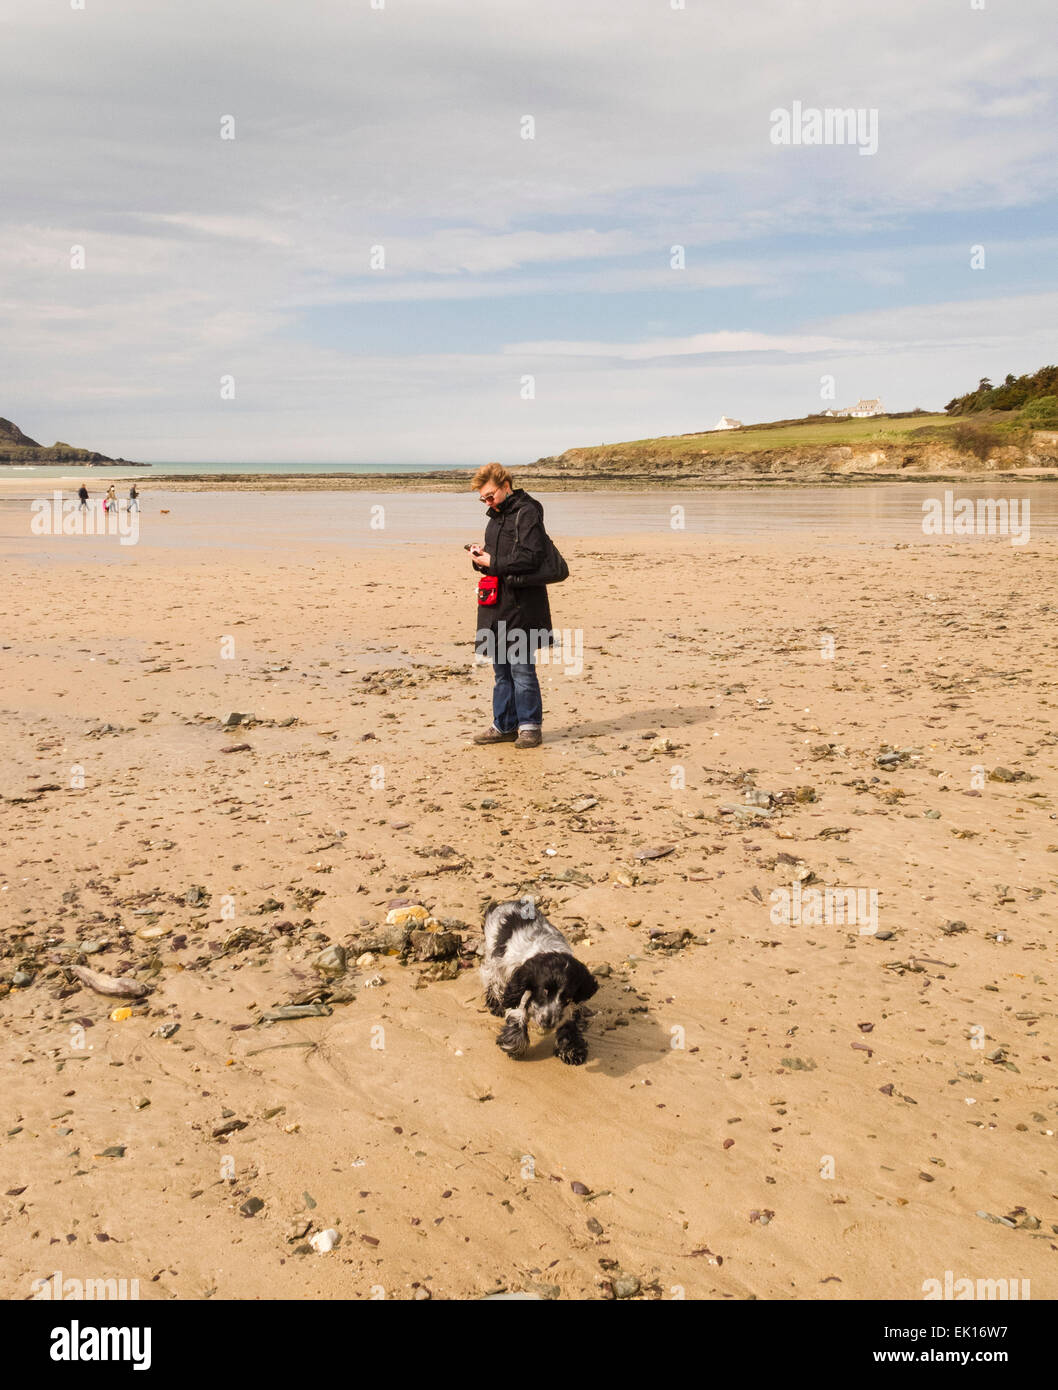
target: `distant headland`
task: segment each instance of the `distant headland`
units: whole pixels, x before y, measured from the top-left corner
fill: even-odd
[[[941,415],[919,409],[892,414],[884,412],[879,399],[866,399],[847,409],[832,408],[806,417],[748,425],[725,415],[711,431],[568,449],[561,455],[539,459],[526,470],[535,480],[560,481],[564,486],[579,478],[627,484],[679,483],[688,486],[770,481],[809,483],[938,477],[1028,470],[1052,472],[1058,463],[1058,366],[1049,366],[1019,377],[1009,373],[999,387],[982,377],[976,389],[950,401]]]
[[[113,458],[101,453],[77,447],[58,441],[51,447],[43,446],[27,436],[11,421],[0,417],[0,464],[28,465],[41,464],[69,464],[87,466],[104,466],[116,464],[135,467],[150,467],[150,464],[137,463],[120,457]]]

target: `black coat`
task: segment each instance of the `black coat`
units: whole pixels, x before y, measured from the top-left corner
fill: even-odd
[[[475,645],[487,655],[493,654],[484,646],[490,640],[482,635],[495,630],[501,621],[507,626],[499,631],[516,640],[518,631],[528,634],[523,640],[529,652],[551,644],[552,623],[547,587],[518,585],[517,576],[532,573],[542,566],[545,556],[545,534],[542,505],[523,490],[517,488],[497,507],[489,507],[484,546],[492,562],[489,568],[473,565],[475,571],[499,578],[497,605],[477,608],[478,628]]]

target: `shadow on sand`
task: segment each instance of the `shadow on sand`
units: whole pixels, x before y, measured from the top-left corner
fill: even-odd
[[[609,718],[557,727],[547,725],[545,712],[545,741],[553,741],[562,738],[584,738],[610,734],[633,733],[655,730],[660,734],[683,725],[691,725],[704,720],[715,713],[715,705],[700,705],[696,706],[685,706],[679,709],[654,707],[632,711]]]
[[[583,1029],[588,1046],[588,1057],[583,1066],[587,1072],[619,1078],[641,1069],[659,1065],[670,1051],[670,1034],[647,1013],[635,1013],[630,1016],[626,1025],[607,1029],[605,1025],[610,1011],[599,1005],[607,991],[605,980],[599,993],[587,1008]],[[561,1065],[554,1057],[555,1034],[542,1035],[531,1033],[530,1049],[516,1062],[519,1066],[541,1061]]]

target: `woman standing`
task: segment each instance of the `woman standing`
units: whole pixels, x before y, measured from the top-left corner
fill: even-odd
[[[489,510],[484,545],[470,547],[473,567],[482,575],[478,592],[478,627],[475,644],[478,654],[492,660],[494,667],[493,726],[474,737],[474,743],[485,744],[513,741],[518,749],[538,747],[542,740],[542,699],[534,661],[535,652],[552,644],[552,622],[546,585],[520,583],[520,578],[540,570],[545,560],[547,544],[542,505],[522,489],[513,489],[511,476],[500,464],[491,462],[474,475],[471,484]]]

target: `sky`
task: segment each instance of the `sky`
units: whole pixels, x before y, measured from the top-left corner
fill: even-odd
[[[978,382],[1058,362],[1058,11],[1053,0],[682,0],[150,0],[0,0],[0,414],[46,445],[57,439],[144,462],[520,464],[580,446],[711,429],[723,414],[749,422],[793,417],[878,396],[888,410],[937,409]],[[859,112],[855,143],[782,143],[783,121],[811,138],[808,111]]]

